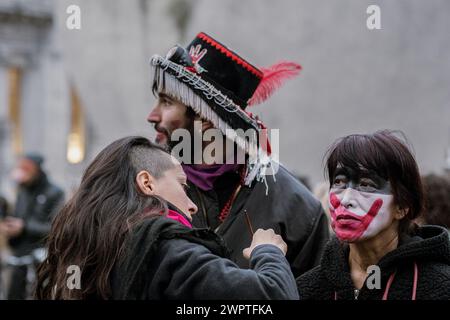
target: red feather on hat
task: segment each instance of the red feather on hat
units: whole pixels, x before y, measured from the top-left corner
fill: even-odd
[[[267,68],[259,68],[263,73],[263,77],[260,83],[254,93],[252,97],[249,99],[248,104],[249,106],[262,103],[266,100],[273,94],[275,90],[282,86],[285,81],[298,75],[301,69],[300,65],[294,62],[282,61],[271,66]]]

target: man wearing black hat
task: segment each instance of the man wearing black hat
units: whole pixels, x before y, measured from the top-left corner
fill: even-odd
[[[159,100],[146,120],[154,124],[157,132],[156,142],[167,145],[175,151],[176,142],[172,135],[176,129],[185,129],[193,136],[211,129],[219,130],[225,139],[234,143],[233,151],[240,150],[246,155],[244,161],[240,161],[230,149],[223,150],[223,162],[205,163],[194,163],[196,150],[188,163],[183,151],[183,167],[188,178],[188,194],[200,210],[193,218],[193,226],[213,229],[224,238],[225,242],[232,252],[231,258],[241,267],[248,267],[248,261],[242,256],[242,250],[250,244],[253,231],[259,228],[271,228],[281,235],[288,245],[287,257],[295,277],[317,265],[328,235],[327,220],[321,205],[297,179],[275,160],[276,156],[272,154],[265,127],[259,119],[246,111],[247,106],[263,102],[281,85],[284,80],[297,75],[301,67],[293,62],[282,62],[268,68],[257,68],[205,33],[199,33],[186,49],[176,46],[164,57],[156,55],[152,57],[151,64],[154,69],[153,91]],[[253,132],[256,139],[246,139],[242,132]],[[212,142],[203,142],[199,152],[204,151]]]
[[[63,202],[64,198],[64,193],[60,188],[50,182],[42,168],[43,161],[43,157],[37,154],[27,154],[18,161],[17,165],[12,174],[13,178],[17,183],[19,188],[16,200],[15,209],[12,215],[7,217],[0,222],[0,232],[6,235],[14,256],[21,257],[29,255],[36,249],[44,246],[43,240],[50,230],[52,217]],[[18,266],[13,269],[10,287],[8,291],[8,299],[12,299],[17,300],[26,298],[26,282],[27,270],[26,266]]]

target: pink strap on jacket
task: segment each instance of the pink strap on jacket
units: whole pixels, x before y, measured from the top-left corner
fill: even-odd
[[[182,215],[175,211],[169,209],[167,217],[174,220],[179,222],[184,225],[190,228],[192,228],[190,221],[189,221]]]
[[[411,300],[416,300],[417,289],[418,281],[418,267],[416,262],[414,262],[414,273],[413,284],[412,295]],[[383,295],[382,300],[387,300],[389,291],[393,281],[394,281],[395,275],[395,271],[389,278]],[[334,300],[338,300],[337,291],[335,291],[334,294]]]

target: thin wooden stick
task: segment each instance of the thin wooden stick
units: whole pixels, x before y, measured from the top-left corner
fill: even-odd
[[[249,216],[246,209],[245,211],[244,209],[244,213],[246,220],[246,222],[250,232],[250,233],[252,237],[254,233],[251,223]]]

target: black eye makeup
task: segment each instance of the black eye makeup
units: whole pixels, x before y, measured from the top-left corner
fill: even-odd
[[[333,180],[332,187],[335,188],[345,188],[348,182],[348,181],[347,177],[343,174],[340,174],[336,176],[335,177]]]
[[[375,191],[379,189],[379,185],[375,182],[372,179],[363,177],[359,179],[359,183],[358,186],[360,191],[371,192]]]
[[[337,167],[334,173],[334,177],[332,181],[331,188],[344,189],[348,187],[349,180],[351,180],[351,175],[345,167],[341,166]]]
[[[389,181],[381,177],[372,170],[368,170],[362,169],[358,171],[348,170],[344,166],[336,169],[335,175],[331,185],[331,188],[341,189],[350,188],[363,192],[374,193],[390,194],[391,190]]]

